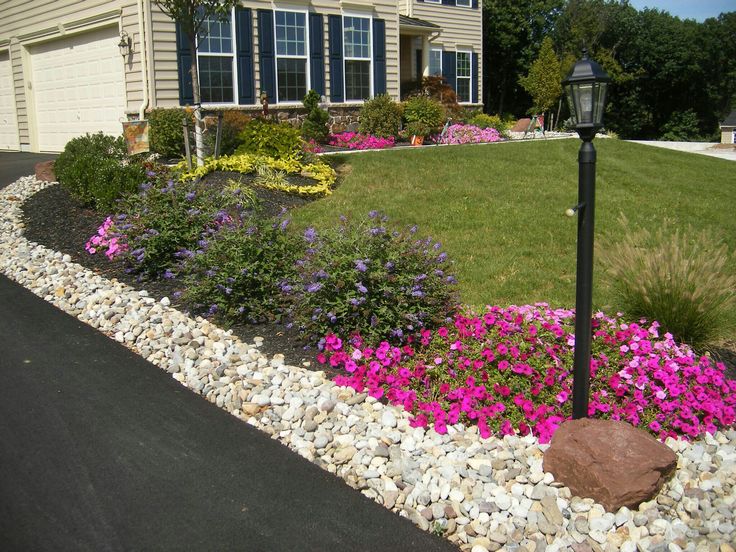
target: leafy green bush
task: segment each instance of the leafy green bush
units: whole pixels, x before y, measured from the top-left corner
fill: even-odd
[[[705,231],[698,233],[689,228],[684,231],[677,229],[673,231],[666,225],[653,234],[645,229],[630,232],[626,219],[622,217],[620,225],[624,228],[622,240],[600,248],[600,255],[610,284],[617,293],[621,309],[631,318],[644,318],[657,321],[680,341],[687,343],[696,349],[710,345],[729,330],[733,324],[730,311],[736,303],[736,277],[733,272],[733,262],[729,257],[727,247]]]
[[[299,157],[302,151],[302,142],[299,130],[286,123],[274,123],[260,119],[255,119],[247,124],[239,136],[241,144],[236,150],[236,155],[244,153],[262,155],[279,159]]]
[[[360,124],[359,131],[364,134],[384,138],[397,137],[400,129],[402,113],[401,105],[396,102],[387,94],[380,94],[365,102],[360,112]]]
[[[258,322],[279,317],[285,306],[285,296],[281,289],[294,272],[294,264],[303,248],[299,238],[285,232],[287,221],[272,221],[257,217],[250,217],[234,223],[221,226],[214,235],[206,232],[201,238],[202,247],[191,257],[186,260],[182,270],[186,273],[186,290],[182,298],[196,313],[214,316],[228,324],[240,322]]]
[[[188,117],[190,122],[190,128],[193,129],[194,120],[192,114],[182,109],[174,108],[169,109],[163,108],[152,109],[148,114],[149,128],[149,137],[150,151],[159,155],[165,158],[175,158],[183,156],[185,152],[183,129],[183,121],[184,117]]]
[[[444,77],[440,76],[423,77],[420,81],[415,82],[408,93],[403,97],[406,99],[416,96],[426,96],[435,100],[443,105],[448,116],[454,119],[458,119],[464,111],[458,102],[457,95],[453,88],[449,85]]]
[[[433,132],[437,131],[444,125],[445,119],[445,110],[442,104],[432,98],[425,96],[415,96],[405,100],[403,111],[403,115],[406,122],[410,124],[415,123],[420,123],[429,128],[429,132]]]
[[[317,142],[322,142],[326,141],[329,131],[327,124],[329,117],[328,112],[320,108],[319,105],[321,98],[319,94],[314,90],[310,90],[302,101],[308,113],[302,124],[301,130],[301,134],[306,141],[313,140]]]
[[[108,136],[101,132],[78,137],[69,141],[55,163],[54,170],[60,184],[73,196],[83,204],[101,210],[110,210],[118,199],[127,194],[135,192],[145,177],[143,167],[135,160],[127,155],[127,147],[123,138]]]
[[[691,109],[683,112],[679,111],[674,112],[668,122],[663,125],[661,131],[662,131],[661,140],[670,141],[700,141],[702,137],[700,132],[698,115]]]
[[[466,123],[472,125],[476,126],[482,129],[493,128],[503,134],[509,130],[510,126],[508,122],[503,120],[499,115],[489,115],[481,112],[474,114],[466,120]]]
[[[370,343],[377,343],[382,339],[400,340],[414,331],[443,323],[456,306],[455,278],[445,273],[450,264],[439,246],[428,239],[418,239],[414,228],[401,232],[392,232],[385,227],[387,219],[372,211],[368,222],[353,225],[343,218],[341,224],[318,235],[311,227],[303,234],[308,247],[305,257],[298,262],[298,276],[293,286],[294,302],[291,315],[307,339],[316,340],[331,332],[345,337],[358,332]]]
[[[223,113],[220,150],[219,154],[222,156],[233,154],[238,146],[240,145],[239,136],[245,127],[253,118],[240,111],[234,110],[228,110]],[[215,150],[216,134],[216,119],[205,134],[205,141],[206,149],[213,154]]]

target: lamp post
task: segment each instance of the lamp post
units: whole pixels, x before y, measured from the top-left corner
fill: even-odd
[[[573,419],[587,418],[589,394],[591,335],[593,254],[596,152],[592,142],[597,131],[602,128],[607,89],[610,78],[598,63],[588,58],[587,51],[583,50],[583,58],[577,62],[562,84],[567,96],[575,128],[583,142],[579,151],[579,174],[578,205],[567,211],[567,215],[578,214],[575,337],[573,394]]]

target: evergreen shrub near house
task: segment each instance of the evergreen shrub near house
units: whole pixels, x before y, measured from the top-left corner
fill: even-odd
[[[239,136],[240,145],[236,150],[235,154],[250,154],[269,157],[277,159],[291,159],[298,158],[302,153],[302,142],[300,130],[287,123],[275,123],[261,119],[253,119],[244,127]]]
[[[358,333],[371,343],[386,339],[400,341],[422,328],[433,327],[443,323],[456,307],[455,279],[449,272],[451,265],[439,244],[416,236],[416,227],[399,232],[387,228],[387,218],[373,211],[365,222],[353,223],[342,217],[339,224],[319,233],[310,227],[303,233],[307,254],[297,262],[298,274],[290,289],[293,299],[292,315],[295,323],[306,338],[314,342],[330,332],[345,337]]]
[[[327,124],[329,117],[328,112],[320,108],[319,105],[321,98],[319,94],[314,90],[310,90],[303,99],[303,104],[307,111],[307,115],[302,124],[301,130],[301,134],[305,141],[313,141],[319,143],[323,143],[326,141],[329,131]]]
[[[240,144],[239,136],[245,127],[253,118],[239,110],[228,110],[223,113],[222,127],[221,131],[220,156],[232,155]],[[213,123],[205,134],[205,140],[206,150],[214,154],[216,138],[216,117]]]
[[[697,232],[690,227],[683,231],[665,225],[653,233],[645,229],[630,231],[627,220],[623,216],[619,222],[624,230],[615,242],[600,248],[600,257],[610,284],[617,294],[620,307],[630,319],[645,318],[651,321],[655,320],[678,341],[684,342],[699,350],[713,344],[733,327],[733,319],[730,315],[736,305],[736,277],[732,272],[733,262],[729,257],[727,246],[705,231]]]
[[[425,128],[427,134],[438,131],[444,126],[446,114],[445,109],[440,102],[427,96],[413,96],[406,100],[403,107],[403,115],[408,127],[419,128]]]
[[[193,130],[193,115],[186,110],[175,108],[158,108],[150,111],[147,115],[149,126],[149,137],[150,151],[168,159],[182,157],[185,153],[185,145],[183,131],[183,120],[186,116],[190,120],[189,128]]]
[[[101,132],[78,137],[69,141],[55,163],[54,170],[60,185],[84,205],[100,210],[111,210],[117,200],[127,194],[134,193],[145,177],[142,165],[136,160],[128,156],[126,143],[122,136],[116,137],[105,135]]]
[[[382,138],[397,138],[401,124],[402,112],[401,105],[396,102],[387,94],[380,94],[366,101],[360,111],[360,125],[359,130],[361,134]]]

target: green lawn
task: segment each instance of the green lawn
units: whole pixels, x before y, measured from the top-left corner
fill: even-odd
[[[340,214],[361,218],[374,208],[386,214],[398,225],[419,225],[420,233],[440,240],[454,262],[464,302],[471,305],[525,303],[545,301],[557,306],[574,306],[576,219],[565,217],[563,211],[577,202],[577,139],[361,153],[333,158],[345,173],[333,195],[294,211],[294,222],[301,227],[312,225],[319,227],[333,223]],[[655,228],[666,218],[683,227],[690,223],[696,229],[708,228],[720,233],[733,253],[736,246],[736,164],[728,161],[612,140],[595,140],[598,156],[596,216],[596,240],[618,231],[617,217],[622,211],[632,224]],[[611,305],[611,292],[600,283],[600,266],[595,267],[594,305],[605,309]]]

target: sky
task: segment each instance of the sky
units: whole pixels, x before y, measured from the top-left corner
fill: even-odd
[[[655,8],[663,11],[667,11],[674,16],[678,16],[683,19],[687,18],[694,19],[701,22],[710,17],[717,17],[720,13],[725,12],[736,11],[736,0],[630,0],[630,4],[638,9],[649,8]]]

